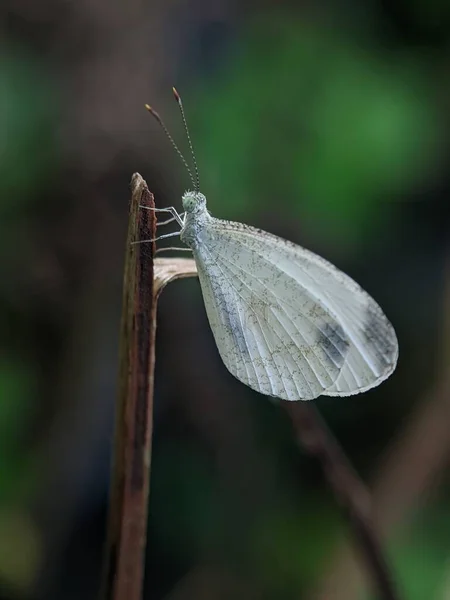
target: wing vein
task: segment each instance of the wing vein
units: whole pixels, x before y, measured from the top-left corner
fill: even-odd
[[[258,318],[253,307],[245,301],[241,294],[235,287],[231,281],[226,275],[223,270],[220,266],[217,261],[215,261],[217,266],[221,271],[224,277],[228,282],[231,287],[234,291],[241,299],[252,311],[255,315],[258,322],[258,325],[263,337],[268,351],[271,356],[273,356],[263,331],[262,331],[260,323]],[[262,363],[265,371],[273,394],[276,395],[273,386],[271,378],[267,369],[263,361]],[[260,346],[258,340],[256,336],[254,336],[255,342],[258,348],[258,350],[262,358],[263,355],[260,350]],[[274,361],[276,367],[281,381],[284,386],[278,366]]]
[[[298,334],[308,348],[311,348],[318,361],[326,372],[327,370],[325,365],[321,359],[314,351],[314,346],[309,343],[308,342],[300,331],[297,326],[290,318],[283,306],[280,306],[286,316],[291,322],[295,328]],[[277,320],[283,330],[287,335],[294,345],[300,350],[297,343],[290,332],[288,331],[286,327],[273,310],[267,303],[265,303],[270,309],[272,314]],[[300,353],[308,365],[310,370],[314,376],[316,380],[323,389],[326,389],[327,386],[322,383],[317,374],[315,369],[311,363],[308,357],[305,353]],[[251,288],[241,279],[241,282],[249,289],[250,293],[254,294],[256,298],[263,302]],[[311,385],[308,381],[304,375],[302,370],[302,374],[309,388],[311,393],[313,394],[312,390]],[[283,341],[283,345],[288,353],[289,351]],[[229,278],[227,278],[230,284],[230,285],[234,287]],[[279,300],[277,296],[274,293],[274,297]],[[231,270],[230,267],[225,267],[226,269]],[[251,308],[255,314],[256,314],[252,306]],[[279,373],[278,365],[276,365],[278,371]],[[240,294],[243,301],[245,301]],[[259,324],[259,320],[257,316],[258,322]],[[308,318],[308,320],[314,325]],[[280,373],[281,380],[282,378]],[[270,347],[269,350],[270,353]]]
[[[239,295],[244,303],[247,304],[230,280],[225,274],[218,261],[213,258],[209,250],[207,248],[206,250],[209,255],[211,260],[216,264],[217,268],[221,271],[223,276],[228,282],[234,293]],[[266,373],[267,378],[273,395],[276,395],[270,376],[263,362],[262,363],[263,367]],[[257,336],[253,335],[253,338],[257,347],[260,356],[263,356]],[[250,379],[248,375],[247,361],[243,360],[246,369],[248,381]],[[258,380],[258,385],[261,387],[259,379],[256,375],[256,370],[254,366],[256,379]],[[242,328],[245,341],[248,350],[247,342],[245,338],[245,332],[244,328]],[[235,342],[237,345],[237,341],[233,331],[232,331]],[[239,313],[239,303],[237,303],[238,309]],[[249,357],[251,354],[249,351]],[[264,340],[265,337],[263,333]],[[268,348],[267,341],[266,343]],[[259,319],[258,322],[259,325]]]
[[[281,310],[283,311],[287,318],[293,325],[306,346],[312,349],[317,359],[320,363],[325,371],[327,371],[326,366],[320,357],[315,351],[315,346],[311,344],[306,340],[294,321],[290,317],[285,308],[284,304],[290,308],[295,310],[295,308],[291,306],[271,290],[266,288],[269,293],[275,298]],[[303,318],[306,320],[315,328],[326,337],[335,348],[340,355],[343,361],[345,361],[345,357],[338,346],[329,338],[324,330],[309,317],[305,314],[301,313]],[[229,263],[230,267],[225,267],[229,270],[233,272],[232,267],[236,267],[244,273],[257,281],[259,280],[252,274],[239,265],[236,264],[221,256],[220,260]],[[278,316],[272,311],[272,312],[284,330],[290,338],[294,345],[298,346],[291,334],[280,320]],[[322,349],[337,368],[340,369],[342,365],[337,364],[333,357],[324,345]],[[306,354],[302,354],[316,377],[320,384],[323,385],[311,364]],[[264,302],[242,279],[241,280],[252,293],[262,302]],[[344,341],[343,337],[339,336],[342,341]]]
[[[378,372],[372,363],[372,361],[364,350],[364,343],[360,340],[358,334],[356,337],[352,332],[347,330],[346,334],[363,359],[374,375],[378,376]],[[288,272],[270,260],[270,258],[258,252],[251,246],[250,251],[277,268],[290,278],[293,278]],[[330,316],[339,323],[338,319],[335,315],[335,311],[326,303],[326,309],[330,312]],[[307,275],[315,282],[318,287],[321,287],[319,281],[310,273]],[[341,353],[338,347],[330,340],[340,354]],[[295,261],[296,266],[301,269],[302,267]],[[254,277],[253,274],[243,271]],[[339,336],[342,341],[346,341],[340,336]],[[367,294],[361,289],[362,293]],[[292,308],[287,302],[286,304]],[[376,346],[378,351],[380,349]],[[356,319],[357,322],[360,319]]]
[[[238,364],[237,358],[235,354],[233,352],[233,357],[235,366],[236,368],[236,372],[239,372],[242,367],[242,365]],[[218,314],[223,327],[226,327],[226,323],[222,317],[220,310],[217,310],[217,314]],[[216,301],[214,294],[211,289],[209,292],[214,301]],[[205,275],[204,274],[204,279],[207,283],[209,286],[209,278]],[[235,341],[235,344],[237,344],[237,341],[233,331],[231,332]],[[247,371],[247,375],[248,377],[248,373]]]

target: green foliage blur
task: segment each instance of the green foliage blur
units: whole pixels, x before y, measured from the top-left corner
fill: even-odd
[[[377,236],[388,226],[398,198],[419,186],[434,167],[440,147],[439,119],[435,105],[435,83],[422,62],[412,51],[386,52],[371,39],[353,39],[344,32],[293,18],[281,13],[254,20],[241,38],[234,56],[215,83],[201,90],[201,110],[196,112],[195,129],[205,189],[211,190],[210,204],[226,218],[238,219],[255,212],[277,210],[290,213],[299,222],[314,222],[320,219],[325,232],[350,242],[369,235]]]

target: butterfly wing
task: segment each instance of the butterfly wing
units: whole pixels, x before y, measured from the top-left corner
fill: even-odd
[[[219,229],[206,239],[194,253],[208,317],[221,357],[231,373],[241,381],[261,393],[289,400],[311,399],[320,395],[336,381],[343,367],[349,344],[348,339],[336,319],[294,278],[288,277],[251,246],[234,237],[232,229]]]
[[[397,362],[398,346],[394,330],[377,303],[349,277],[325,260],[304,248],[252,227],[211,218],[202,230],[199,244],[194,253],[208,317],[221,357],[231,373],[241,381],[261,393],[289,400],[311,399],[321,395],[349,395],[365,391],[377,385],[391,374]]]

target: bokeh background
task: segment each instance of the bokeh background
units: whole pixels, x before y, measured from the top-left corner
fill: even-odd
[[[183,150],[188,148],[170,86],[175,85],[182,95],[200,167],[202,189],[215,216],[251,223],[317,251],[356,278],[381,304],[398,332],[401,359],[393,377],[374,391],[345,399],[321,398],[316,404],[364,481],[373,489],[376,518],[400,589],[408,600],[450,599],[450,400],[449,125],[450,5],[443,0],[325,0],[320,2],[112,0],[2,0],[0,54],[0,591],[1,599],[91,599],[98,593],[104,538],[117,375],[122,276],[131,174],[140,171],[160,205],[180,206],[181,193],[190,186],[187,174],[158,125],[142,107],[146,101],[158,109]],[[152,599],[224,598],[273,600],[354,600],[373,597],[347,525],[317,465],[296,443],[289,421],[278,406],[234,381],[221,363],[208,326],[197,280],[174,282],[164,293],[159,308],[153,459],[145,598]]]

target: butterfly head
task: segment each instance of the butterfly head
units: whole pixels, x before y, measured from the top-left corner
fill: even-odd
[[[198,214],[204,212],[206,209],[206,199],[204,195],[199,192],[193,191],[187,191],[182,197],[182,204],[184,209],[186,213]]]

